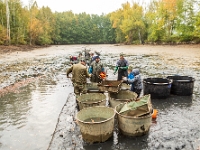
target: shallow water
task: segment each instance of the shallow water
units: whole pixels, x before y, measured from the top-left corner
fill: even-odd
[[[32,83],[27,86],[23,87],[19,89],[18,93],[10,93],[5,95],[1,97],[0,104],[0,149],[4,150],[11,149],[29,150],[32,149],[47,149],[57,122],[58,116],[62,107],[65,103],[68,95],[72,91],[72,87],[66,85],[66,80],[58,80],[53,84],[44,77],[39,79],[34,83]]]
[[[127,150],[132,149],[136,150],[173,149],[197,150],[200,146],[200,120],[198,117],[200,113],[199,107],[200,105],[200,72],[198,59],[191,59],[186,57],[178,59],[173,57],[154,54],[135,54],[126,55],[126,57],[131,65],[132,64],[136,67],[140,68],[141,74],[143,79],[149,77],[166,77],[170,75],[185,75],[195,77],[194,91],[192,96],[178,96],[172,95],[166,99],[152,99],[153,107],[158,110],[157,120],[153,120],[148,134],[140,137],[131,137],[123,136],[116,127],[112,136],[109,140],[103,143],[89,144],[83,142],[80,137],[80,133],[77,126],[70,127],[73,118],[66,118],[67,122],[62,122],[61,128],[57,137],[53,138],[54,145],[51,149],[65,149],[69,148],[74,149],[95,149],[99,150],[104,149],[125,149]],[[10,74],[9,79],[4,81],[0,87],[4,87],[17,81],[29,77],[34,77],[41,76],[28,84],[9,92],[0,97],[0,149],[4,150],[11,149],[29,150],[42,149],[47,149],[49,145],[58,122],[58,118],[62,108],[66,105],[70,104],[66,111],[72,116],[75,103],[66,102],[69,94],[74,91],[70,79],[66,79],[65,71],[68,66],[68,61],[65,55],[58,55],[56,56],[47,56],[35,59],[28,63],[24,63],[28,67],[24,67],[20,70],[8,70],[7,66],[1,64],[3,68],[7,69],[6,74]],[[115,63],[118,58],[118,54],[114,54],[104,53],[101,58],[107,67],[108,79],[116,79],[116,75],[113,75],[113,70]],[[72,141],[69,141],[67,147],[62,140],[71,140],[72,137],[81,143],[75,145]],[[69,128],[70,132],[61,133],[63,128]],[[5,70],[0,74],[5,76]],[[63,118],[67,116],[63,111]],[[7,63],[12,66],[12,61]]]

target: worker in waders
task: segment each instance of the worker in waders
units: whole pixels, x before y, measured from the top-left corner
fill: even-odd
[[[78,63],[82,61],[80,60],[84,60],[84,58],[82,54],[83,53],[79,53],[78,58],[77,56]]]
[[[91,64],[89,68],[89,72],[91,75],[91,82],[94,82],[98,83],[102,81],[102,77],[100,75],[103,71],[104,73],[104,67],[100,60],[100,57],[98,56],[96,56],[95,59]]]
[[[83,60],[81,60],[81,62],[77,64],[72,65],[67,71],[67,76],[69,79],[69,74],[72,73],[72,80],[74,88],[74,93],[78,96],[83,93],[87,93],[86,83],[87,81],[86,79],[92,76],[88,73],[88,71],[86,66],[86,62]]]
[[[116,66],[114,72],[114,76],[118,70],[118,76],[117,80],[119,81],[122,80],[122,77],[127,77],[128,75],[127,68],[128,70],[128,61],[124,58],[124,54],[122,53],[120,53],[120,59],[117,61]]]
[[[96,60],[96,58],[100,56],[100,53],[96,51],[90,51],[90,66],[92,62]]]
[[[71,66],[72,65],[78,63],[78,58],[75,56],[70,55],[69,57],[70,61]]]
[[[134,69],[132,65],[129,65],[128,70],[128,75],[127,79],[126,77],[123,77],[123,81],[124,81],[131,85],[131,89],[130,90],[136,93],[137,93],[138,96],[137,97],[138,99],[140,95],[143,87],[142,82],[142,81],[139,69]]]

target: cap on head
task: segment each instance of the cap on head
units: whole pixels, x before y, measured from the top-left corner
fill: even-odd
[[[128,68],[128,70],[133,70],[134,66],[133,68],[133,65],[129,65]]]
[[[89,54],[94,54],[94,52],[92,51],[90,51]]]
[[[121,54],[120,52],[120,56],[124,56],[124,55],[123,51]]]
[[[100,59],[100,57],[98,56],[96,56],[95,59]]]

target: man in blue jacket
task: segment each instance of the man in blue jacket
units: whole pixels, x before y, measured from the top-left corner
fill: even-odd
[[[133,67],[131,64],[128,68],[128,78],[123,78],[124,81],[127,81],[128,84],[131,84],[131,88],[130,90],[136,93],[137,93],[138,97],[140,96],[142,89],[142,81],[141,76],[139,70],[140,69],[133,69]]]

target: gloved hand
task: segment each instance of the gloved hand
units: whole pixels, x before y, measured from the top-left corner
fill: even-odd
[[[118,69],[117,65],[114,70],[114,73],[113,74],[115,75]]]
[[[88,70],[89,74],[92,74],[93,68],[90,66]]]
[[[124,67],[120,67],[118,68],[125,70],[129,68],[126,66]]]

